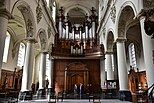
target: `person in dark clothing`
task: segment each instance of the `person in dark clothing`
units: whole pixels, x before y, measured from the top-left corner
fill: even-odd
[[[80,91],[80,94],[83,94],[83,90],[84,88],[82,83],[80,83],[80,89],[79,87]]]
[[[37,82],[36,85],[36,91],[38,91],[39,87],[39,82]]]

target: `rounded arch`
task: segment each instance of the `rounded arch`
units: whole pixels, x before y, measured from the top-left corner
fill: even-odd
[[[41,50],[47,50],[47,37],[46,33],[44,29],[40,28],[38,31],[37,36],[38,42],[39,40],[39,45],[41,46]]]
[[[21,38],[16,40],[17,37],[15,31],[9,26],[8,25],[7,30],[9,33],[11,37],[11,40],[13,40],[13,51],[16,51],[17,50],[20,43],[23,42],[25,45],[26,43],[25,44],[26,41],[24,37],[24,35],[22,35],[19,37]]]
[[[81,62],[72,62],[68,64],[65,68],[65,70],[73,70],[74,68],[78,68],[83,70],[87,70],[87,68],[85,64]]]
[[[106,40],[107,38],[106,43],[106,50],[110,52],[114,51],[113,50],[114,42],[114,37],[113,30],[111,29],[112,30],[107,33],[107,37]]]
[[[18,12],[19,10],[21,14],[24,20],[26,28],[26,37],[30,37],[35,38],[36,30],[35,18],[33,14],[32,10],[29,4],[23,0],[19,0],[15,2],[12,8],[11,14],[14,15],[16,15],[16,13],[20,13]]]
[[[129,1],[127,1],[122,4],[120,9],[117,15],[117,19],[115,24],[116,30],[115,30],[117,35],[117,39],[119,37],[118,35],[119,33],[119,29],[118,31],[119,26],[120,18],[124,9],[127,7],[130,7],[132,9],[134,16],[134,18],[137,14],[137,10],[133,2]]]
[[[66,9],[65,13],[64,14],[66,17],[67,15],[67,14],[70,10],[75,8],[79,8],[85,12],[85,15],[86,13],[89,17],[90,15],[90,11],[86,10],[88,9],[80,5],[75,5],[73,6],[72,6]]]

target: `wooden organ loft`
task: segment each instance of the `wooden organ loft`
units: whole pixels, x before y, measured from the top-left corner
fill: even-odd
[[[104,55],[103,50],[103,45],[99,45],[99,40],[96,32],[97,26],[97,16],[95,15],[95,11],[93,7],[92,8],[91,13],[92,11],[92,15],[89,18],[86,13],[84,22],[79,24],[74,24],[69,21],[69,15],[65,16],[63,14],[63,8],[61,7],[60,11],[60,15],[58,18],[58,25],[57,30],[58,28],[59,32],[56,36],[55,43],[52,48],[52,56],[63,56],[70,57],[75,56],[79,57],[84,56],[93,56],[91,55],[98,56],[102,56]]]
[[[53,76],[54,78],[53,83],[55,87],[55,91],[64,91],[72,94],[73,90],[74,84],[78,84],[76,85],[79,86],[81,82],[84,86],[84,92],[100,92],[100,58],[104,58],[104,46],[99,44],[99,41],[98,36],[96,32],[97,26],[97,16],[96,16],[94,8],[92,6],[91,14],[89,17],[86,13],[85,16],[84,22],[81,22],[77,24],[70,21],[69,19],[70,19],[69,15],[65,16],[63,14],[63,9],[61,6],[60,10],[60,14],[58,18],[57,28],[59,32],[56,36],[55,41],[55,45],[52,46],[52,52],[51,54],[54,59],[54,72]]]

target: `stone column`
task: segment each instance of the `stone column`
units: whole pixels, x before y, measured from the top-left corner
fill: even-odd
[[[122,101],[123,97],[124,96],[125,96],[125,100],[127,100],[131,101],[132,99],[131,92],[129,91],[128,82],[128,73],[126,64],[126,60],[125,45],[125,39],[121,38],[119,39],[118,37],[117,42],[117,53],[118,67],[119,81],[119,90],[120,88],[119,93],[119,99],[121,99]]]
[[[5,9],[2,9],[1,7],[0,12],[0,81],[1,79],[1,71],[2,65],[3,61],[2,63],[3,57],[4,48],[5,44],[5,41],[7,29],[8,19],[11,18],[11,14]]]
[[[106,56],[107,66],[107,80],[114,80],[113,70],[112,65],[112,56],[110,56],[114,53],[110,52],[106,52]]]
[[[54,59],[50,59],[49,64],[50,68],[49,73],[49,79],[48,77],[49,81],[49,85],[48,88],[52,88],[53,86],[53,73],[54,63]]]
[[[105,74],[105,62],[104,58],[101,58],[100,61],[100,75],[101,85],[101,89],[105,88],[105,85],[104,84],[106,79]]]
[[[118,73],[117,60],[117,56],[115,52],[113,55],[114,67],[114,79],[117,80],[118,80]]]
[[[34,39],[27,39],[27,44],[25,57],[25,61],[23,69],[22,83],[21,90],[21,97],[22,95],[23,94],[30,95],[31,93],[32,77],[33,71],[34,57],[34,49],[35,51],[34,47],[34,43],[37,41]],[[19,99],[24,99],[22,97]]]
[[[143,30],[144,26],[144,20],[143,18],[140,22],[142,30],[141,28],[141,32],[142,38],[143,47],[144,59],[145,65],[146,75],[147,79],[148,87],[152,86],[153,83],[154,85],[154,58],[153,57],[154,53],[153,55],[154,47],[154,39],[150,39],[152,38],[146,34],[144,28]]]
[[[54,63],[54,59],[51,57],[49,57],[49,74],[48,81],[49,79],[48,91],[49,93],[53,92],[53,75]]]
[[[45,85],[45,81],[46,67],[46,56],[47,52],[42,51],[40,55],[41,56],[40,59],[40,63],[39,76],[39,87],[38,94],[38,98],[44,98],[45,96],[45,88],[46,90]]]

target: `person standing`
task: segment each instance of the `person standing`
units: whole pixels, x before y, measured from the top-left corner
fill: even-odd
[[[74,94],[77,94],[77,85],[75,83],[74,88]]]
[[[80,94],[83,94],[83,85],[84,84],[80,83],[80,89],[79,87],[80,91]]]

